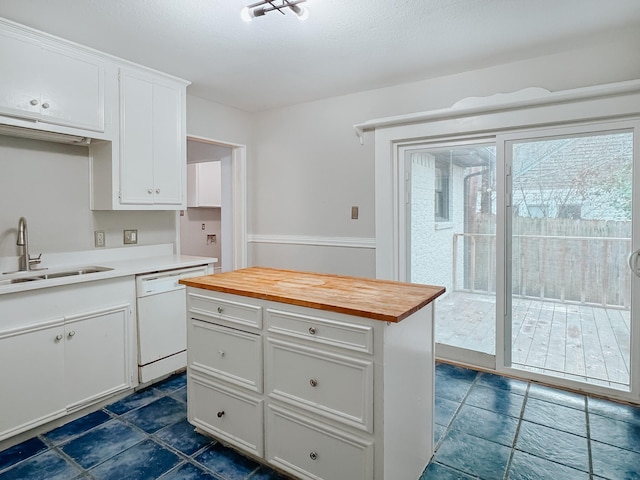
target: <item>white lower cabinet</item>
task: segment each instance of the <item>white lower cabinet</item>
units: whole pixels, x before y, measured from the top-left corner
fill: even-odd
[[[429,305],[397,324],[202,289],[187,287],[189,324],[187,344],[188,360],[188,416],[190,422],[204,432],[297,478],[311,480],[389,480],[418,478],[429,461],[433,447],[433,310]]]
[[[0,379],[3,387],[0,391],[0,403],[4,412],[0,417],[0,441],[78,410],[134,386],[134,343],[132,305],[136,297],[132,276],[130,280],[110,280],[49,288],[0,296],[0,305],[7,316],[4,329],[0,331]]]
[[[65,384],[64,361],[64,347],[61,343],[64,338],[64,330],[63,319],[43,325],[0,332],[0,384],[4,386],[0,391],[0,404],[4,413],[0,416],[0,440],[6,438],[58,416],[66,409],[65,392],[61,386]]]
[[[64,336],[66,401],[68,412],[85,406],[95,400],[128,387],[130,383],[127,361],[128,341],[128,320],[130,305],[126,304],[87,314],[76,315],[65,319],[65,332]]]

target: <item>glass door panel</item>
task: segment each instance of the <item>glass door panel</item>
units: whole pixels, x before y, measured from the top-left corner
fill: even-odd
[[[631,272],[626,263],[632,244],[633,132],[627,131],[610,132],[506,142],[511,160],[511,176],[510,261],[511,366],[518,369],[629,391],[630,386],[631,304]]]
[[[406,215],[407,247],[407,278],[410,282],[445,286],[448,292],[437,300],[436,309],[435,337],[437,346],[445,345],[461,351],[469,350],[495,356],[496,315],[496,196],[495,192],[496,170],[496,148],[492,143],[435,148],[417,148],[405,151],[405,178],[409,186]],[[463,355],[456,360],[466,360]]]

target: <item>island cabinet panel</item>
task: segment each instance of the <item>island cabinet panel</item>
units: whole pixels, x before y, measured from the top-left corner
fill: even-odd
[[[340,294],[333,295],[325,289],[321,294],[332,303],[313,300],[313,290],[337,282],[347,289],[349,278],[255,268],[182,280],[187,287],[189,325],[188,334],[188,419],[200,430],[296,478],[312,480],[359,479],[374,480],[418,479],[431,458],[433,451],[434,358],[433,335],[433,301],[445,289],[405,284],[414,297],[405,307],[385,306],[385,314],[369,313],[370,306],[361,308],[351,298],[341,303]],[[403,284],[357,279],[358,288],[368,288],[368,294],[376,296],[376,289],[402,288]]]
[[[267,363],[270,367],[266,373],[267,392],[272,399],[303,409],[310,413],[329,418],[371,433],[373,429],[373,361],[356,359],[296,344],[291,342],[267,338]]]
[[[310,479],[334,479],[369,480],[373,478],[373,442],[369,439],[351,435],[346,432],[317,422],[312,418],[306,417],[276,405],[270,405],[267,414],[267,459],[269,463],[301,478]]]
[[[264,452],[263,429],[263,402],[261,398],[227,386],[223,383],[214,381],[210,378],[191,373],[189,377],[188,388],[189,408],[189,420],[192,424],[222,441],[253,455],[262,457]]]

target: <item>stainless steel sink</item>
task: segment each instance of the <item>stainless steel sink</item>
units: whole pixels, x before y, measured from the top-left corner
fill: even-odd
[[[41,279],[39,278],[41,277],[22,277],[24,278],[4,279],[0,280],[0,286],[5,285],[20,283],[28,282]]]
[[[60,271],[56,271],[48,273],[36,274],[32,276],[25,276],[16,278],[4,279],[0,279],[0,285],[6,285],[40,280],[53,279],[74,276],[84,275],[94,273],[98,273],[113,270],[112,268],[97,266],[87,266],[85,267],[81,267],[69,270]]]
[[[38,275],[38,278],[46,279],[50,279],[70,276],[83,275],[92,273],[96,273],[113,270],[111,268],[95,266],[90,266],[71,270],[47,273],[42,275]]]

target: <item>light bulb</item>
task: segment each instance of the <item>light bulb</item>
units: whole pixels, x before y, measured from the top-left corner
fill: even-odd
[[[296,12],[299,20],[303,21],[308,19],[309,17],[309,10],[306,8],[301,6],[299,14],[298,12]]]
[[[245,7],[241,9],[240,15],[242,20],[246,22],[250,22],[254,17],[254,16],[251,10],[246,6]]]

